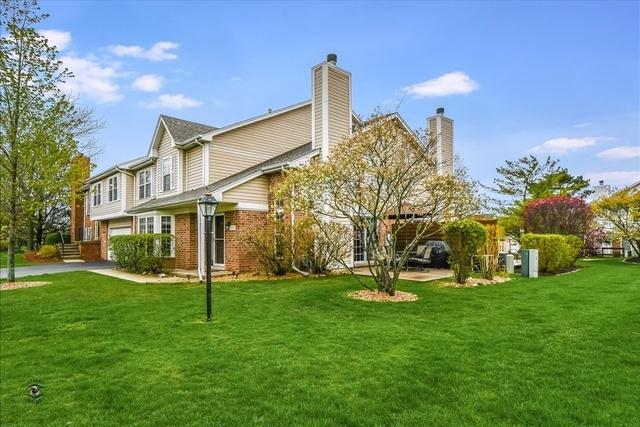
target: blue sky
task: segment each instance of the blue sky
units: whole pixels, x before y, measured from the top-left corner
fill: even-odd
[[[368,116],[377,106],[390,111],[404,97],[399,111],[412,127],[425,127],[425,119],[441,105],[455,121],[455,149],[463,158],[473,177],[488,183],[504,159],[514,159],[529,153],[557,156],[570,171],[619,186],[640,180],[640,11],[638,2],[448,2],[303,2],[105,2],[45,1],[40,6],[52,16],[40,26],[61,50],[62,59],[77,76],[68,87],[85,104],[91,105],[107,125],[94,137],[105,148],[96,161],[99,169],[146,153],[159,113],[163,113],[216,126],[221,126],[310,98],[310,68],[332,51],[338,54],[338,65],[353,72],[353,105],[355,112]]]

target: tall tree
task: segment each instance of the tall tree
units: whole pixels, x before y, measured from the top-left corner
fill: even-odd
[[[627,189],[613,194],[613,195],[599,199],[592,205],[594,212],[598,218],[604,221],[612,226],[616,236],[628,241],[635,252],[640,254],[640,192]]]
[[[287,202],[291,209],[311,219],[316,227],[326,236],[330,236],[336,224],[343,224],[343,234],[352,239],[357,232],[366,252],[368,267],[381,292],[394,295],[400,271],[418,243],[425,240],[438,230],[435,224],[464,217],[476,210],[475,185],[467,179],[463,169],[455,176],[438,174],[433,148],[434,140],[425,133],[408,131],[394,118],[375,116],[350,137],[333,146],[328,162],[317,161],[290,171],[276,194]],[[346,259],[337,256],[333,261],[354,272]],[[406,239],[404,247],[400,244]]]
[[[55,187],[68,182],[65,177],[47,175],[51,170],[65,161],[71,161],[72,156],[65,158],[68,154],[77,152],[77,136],[90,133],[100,125],[92,120],[90,112],[77,108],[74,101],[60,90],[59,85],[72,76],[57,57],[56,48],[48,45],[46,38],[36,32],[35,26],[48,16],[40,13],[36,0],[0,0],[0,170],[2,174],[3,215],[8,224],[8,281],[15,280],[15,255],[18,223],[27,216],[32,216],[46,205],[47,194],[56,193]]]

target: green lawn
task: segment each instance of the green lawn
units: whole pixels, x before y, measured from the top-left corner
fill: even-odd
[[[15,258],[15,265],[16,267],[23,266],[32,265],[34,264],[30,262],[24,258],[24,253],[16,253]],[[0,251],[0,268],[6,269],[8,265],[7,252],[7,251]]]
[[[200,285],[139,285],[89,273],[72,273],[46,276],[54,284],[44,287],[2,292],[0,296],[0,424],[5,425],[277,425],[613,425],[638,425],[640,401],[640,266],[609,260],[580,263],[582,272],[532,280],[520,279],[505,285],[468,289],[440,288],[433,284],[403,282],[399,288],[419,294],[417,303],[381,304],[347,299],[346,292],[359,287],[352,277],[306,280],[225,284],[215,287],[215,322],[203,323],[204,291]],[[37,405],[27,400],[25,386],[34,378],[44,385],[44,400]]]

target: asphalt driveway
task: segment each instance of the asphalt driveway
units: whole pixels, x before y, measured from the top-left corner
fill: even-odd
[[[37,275],[59,273],[77,271],[86,271],[88,270],[114,268],[115,264],[111,261],[87,261],[89,262],[67,263],[60,263],[36,265],[20,267],[15,267],[15,272],[16,278]],[[7,268],[3,266],[4,267],[0,267],[0,279],[5,279],[7,276]]]

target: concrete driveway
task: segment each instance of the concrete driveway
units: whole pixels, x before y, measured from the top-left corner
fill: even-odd
[[[100,269],[107,269],[112,268],[116,265],[111,261],[87,261],[89,262],[67,263],[62,263],[46,264],[18,267],[15,268],[15,272],[16,278],[18,278],[35,275],[59,273],[77,271],[84,271]],[[6,279],[7,275],[7,268],[3,266],[4,267],[0,267],[0,279]]]

